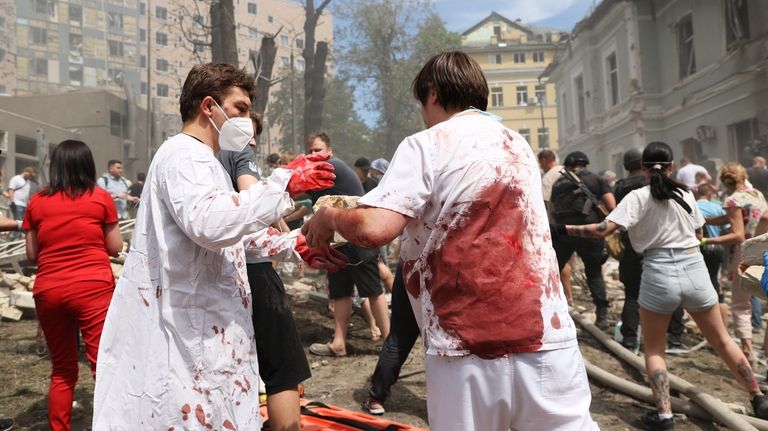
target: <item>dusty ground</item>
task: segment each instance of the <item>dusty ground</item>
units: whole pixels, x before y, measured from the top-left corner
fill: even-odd
[[[37,356],[35,352],[36,320],[29,318],[19,322],[0,322],[0,416],[11,416],[16,419],[20,430],[47,430],[46,413],[47,389],[50,366],[49,358]],[[344,358],[319,358],[308,355],[314,376],[306,384],[306,397],[356,410],[366,395],[367,381],[374,368],[380,343],[371,341],[366,323],[357,314],[353,317],[348,348],[349,356]],[[693,353],[669,358],[669,369],[675,374],[697,385],[725,401],[748,404],[747,398],[723,364],[710,350],[706,348]],[[386,405],[388,418],[417,426],[427,426],[422,351],[419,342],[403,368],[403,377],[393,389],[392,399]],[[592,384],[593,399],[591,410],[594,418],[603,430],[636,430],[636,418],[650,406]],[[295,310],[295,316],[305,348],[314,342],[326,342],[331,338],[333,321],[324,305],[299,294]],[[586,333],[580,333],[580,347],[586,359],[627,379],[642,383],[641,376],[609,355]],[[93,382],[84,360],[81,364],[80,380],[75,396],[78,405],[73,414],[73,430],[89,429],[92,404]],[[609,275],[609,290],[613,302],[611,311],[615,322],[620,312],[623,295],[619,283],[612,282]],[[711,424],[680,417],[677,421],[677,430],[717,430],[722,429]],[[575,293],[577,306],[583,306],[588,313],[592,309],[588,293],[578,288]],[[691,346],[701,341],[697,335],[687,334],[686,343]],[[289,286],[292,279],[286,278]]]

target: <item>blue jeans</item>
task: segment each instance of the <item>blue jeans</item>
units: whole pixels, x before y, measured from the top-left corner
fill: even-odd
[[[752,313],[751,322],[753,328],[758,330],[762,328],[762,304],[760,300],[755,296],[750,297],[750,301],[752,309]]]

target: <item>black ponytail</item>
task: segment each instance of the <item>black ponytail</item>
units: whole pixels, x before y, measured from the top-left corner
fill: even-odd
[[[674,159],[672,150],[666,143],[660,142],[651,142],[645,148],[642,155],[642,161],[643,165],[650,173],[650,186],[651,194],[654,199],[662,201],[671,199],[675,201],[685,209],[690,215],[692,212],[691,206],[683,199],[683,192],[688,191],[688,187],[672,179],[665,173]]]

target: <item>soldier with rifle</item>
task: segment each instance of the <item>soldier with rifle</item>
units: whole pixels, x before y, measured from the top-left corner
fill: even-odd
[[[551,200],[554,205],[554,216],[557,224],[584,225],[599,222],[615,207],[615,199],[608,183],[601,177],[587,170],[589,160],[583,152],[575,151],[567,155],[564,161],[565,168],[560,172],[562,177],[553,184]],[[553,243],[557,256],[559,267],[561,271],[575,251],[584,263],[587,284],[596,308],[596,325],[602,329],[608,329],[607,313],[609,304],[606,292],[606,287],[602,273],[604,239],[588,239],[563,236],[555,239]]]

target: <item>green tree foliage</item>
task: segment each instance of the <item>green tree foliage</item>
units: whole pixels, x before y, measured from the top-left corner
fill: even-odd
[[[351,164],[359,157],[379,157],[383,152],[383,148],[377,148],[372,142],[369,128],[362,122],[354,108],[354,92],[346,80],[339,77],[335,77],[327,81],[323,115],[323,130],[331,136],[334,155]],[[304,96],[303,74],[294,73],[294,92],[293,107],[291,101],[290,71],[285,71],[287,78],[282,82],[279,90],[275,92],[267,111],[269,121],[279,126],[282,135],[277,144],[282,150],[297,153],[304,153],[303,124]],[[294,128],[293,117],[295,113],[295,126],[296,140],[293,139]]]
[[[447,31],[442,21],[432,8],[430,3],[422,0],[346,0],[338,5],[336,13],[345,25],[339,27],[335,38],[339,55],[339,69],[348,74],[363,90],[366,99],[363,104],[367,110],[376,113],[376,124],[372,136],[383,147],[385,156],[389,159],[403,138],[422,129],[423,125],[419,112],[419,105],[412,95],[410,85],[417,72],[429,58],[440,52],[459,48],[461,40],[458,34]]]

